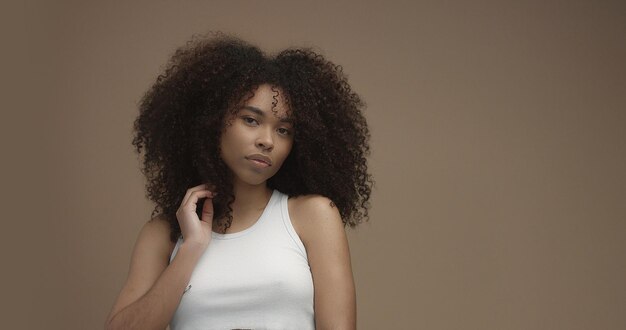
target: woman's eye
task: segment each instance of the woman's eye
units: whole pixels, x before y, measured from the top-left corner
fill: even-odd
[[[279,128],[278,130],[279,134],[284,135],[290,135],[291,133],[291,131],[285,128]]]
[[[255,118],[247,117],[242,117],[243,121],[247,123],[248,124],[254,125],[258,124],[257,120],[253,119]]]

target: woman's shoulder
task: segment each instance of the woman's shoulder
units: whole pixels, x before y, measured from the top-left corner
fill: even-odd
[[[288,210],[291,221],[294,228],[306,247],[312,240],[316,240],[329,231],[343,230],[343,223],[338,209],[332,200],[324,196],[314,194],[309,195],[305,195],[289,198],[288,203]]]
[[[164,257],[167,256],[168,260],[176,244],[170,240],[170,236],[171,230],[169,221],[163,216],[157,216],[144,223],[137,239],[137,243],[146,246],[150,246],[155,252]]]
[[[322,212],[326,212],[336,210],[336,207],[332,200],[327,197],[317,194],[310,194],[294,197],[290,197],[289,202],[290,212],[293,208],[294,211],[303,212],[310,214],[316,214]]]

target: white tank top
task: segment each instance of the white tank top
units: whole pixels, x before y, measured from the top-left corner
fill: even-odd
[[[189,284],[169,325],[172,330],[207,329],[314,329],[313,283],[305,247],[293,227],[288,212],[287,204],[288,196],[278,191],[274,190],[268,203],[259,219],[250,227],[242,231],[230,234],[212,233],[212,240],[192,272]],[[170,258],[170,263],[175,256],[182,241],[182,237],[177,242]]]

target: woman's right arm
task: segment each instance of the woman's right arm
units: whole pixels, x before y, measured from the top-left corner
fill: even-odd
[[[113,307],[106,321],[106,329],[165,329],[170,321],[180,302],[182,296],[191,276],[193,270],[210,241],[212,214],[212,202],[210,198],[204,203],[202,221],[198,219],[195,213],[195,206],[199,198],[212,197],[210,193],[199,186],[189,189],[177,214],[178,219],[185,241],[180,245],[175,257],[169,265],[169,257],[173,243],[169,240],[170,230],[169,223],[165,220],[156,218],[146,223],[140,232],[133,251],[128,278]]]

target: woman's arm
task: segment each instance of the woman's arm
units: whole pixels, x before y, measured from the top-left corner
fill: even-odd
[[[165,220],[153,219],[145,224],[140,233],[136,242],[132,256],[130,268],[127,280],[114,305],[106,322],[106,329],[165,329],[179,304],[183,293],[190,279],[193,269],[204,250],[204,246],[182,243],[175,257],[169,266],[169,256],[173,246],[169,238],[169,225]]]
[[[212,223],[214,213],[212,199],[215,194],[208,190],[206,185],[202,184],[188,189],[176,213],[176,217],[185,240],[181,245],[172,263],[168,265],[169,256],[173,248],[170,238],[170,226],[166,220],[158,218],[152,220],[145,224],[140,233],[133,252],[130,269],[127,281],[114,306],[106,322],[106,329],[165,329],[177,308],[195,266],[209,244],[211,239]],[[197,206],[201,198],[205,198],[202,209],[202,219],[198,219]]]
[[[331,201],[325,197],[313,195],[296,198],[290,211],[294,226],[306,248],[314,284],[314,301],[316,329],[356,329],[356,298],[348,243],[343,224],[337,208],[330,205]]]

